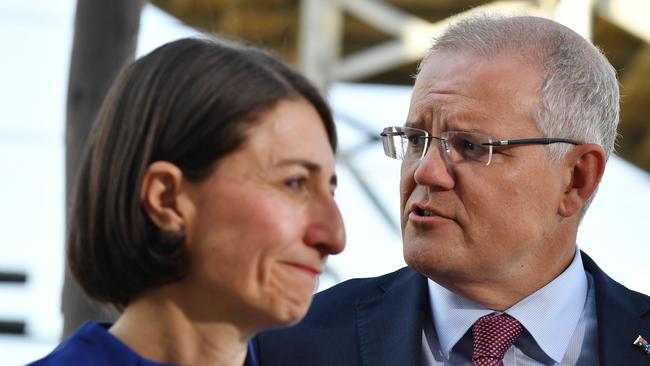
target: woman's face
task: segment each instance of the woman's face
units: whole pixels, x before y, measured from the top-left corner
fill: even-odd
[[[345,235],[341,215],[332,196],[336,187],[335,160],[322,120],[311,104],[301,99],[281,101],[248,129],[246,142],[236,151],[219,161],[217,168],[209,177],[198,183],[186,183],[193,207],[185,226],[190,261],[188,274],[182,282],[184,296],[197,316],[214,319],[220,317],[248,325],[251,329],[287,325],[299,321],[305,314],[328,254],[340,253],[344,249]]]

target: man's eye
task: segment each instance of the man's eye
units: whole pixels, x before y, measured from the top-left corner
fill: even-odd
[[[422,144],[423,140],[421,136],[410,136],[406,139],[408,139],[408,143],[414,147],[419,145]]]
[[[467,139],[460,139],[454,142],[453,147],[454,151],[465,159],[474,160],[481,159],[489,153],[489,148],[476,141],[471,141]]]
[[[457,144],[458,148],[462,149],[463,150],[469,150],[471,151],[480,148],[479,146],[472,142],[467,140],[459,140]]]

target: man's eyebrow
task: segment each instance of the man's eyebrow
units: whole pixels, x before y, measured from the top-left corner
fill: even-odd
[[[418,128],[422,129],[423,125],[423,123],[419,121],[407,121],[404,125],[404,127],[417,128]]]

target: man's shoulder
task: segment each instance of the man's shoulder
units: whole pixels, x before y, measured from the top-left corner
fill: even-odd
[[[613,279],[608,275],[597,265],[595,261],[584,252],[581,253],[583,264],[585,271],[591,275],[595,283],[597,303],[602,305],[606,304],[610,306],[615,304],[619,307],[626,308],[631,311],[636,312],[647,312],[650,308],[650,296],[630,289]]]
[[[640,335],[646,336],[650,334],[650,296],[631,290],[609,277],[589,256],[582,252],[582,259],[585,270],[593,280],[595,291],[596,313],[599,337],[598,341],[600,364],[605,365],[647,365],[650,358],[633,344],[634,339]]]
[[[316,294],[314,298],[314,303],[327,302],[335,301],[336,302],[368,298],[387,292],[411,279],[415,276],[422,276],[408,267],[404,267],[400,269],[390,273],[375,277],[361,278],[356,278],[347,280]]]
[[[403,309],[402,302],[417,302],[419,288],[426,288],[419,280],[424,276],[406,267],[391,273],[377,277],[353,279],[343,282],[315,295],[313,302],[305,318],[297,324],[291,327],[263,332],[254,339],[254,344],[260,365],[281,365],[285,366],[302,365],[352,365],[361,363],[360,329],[373,328],[372,324],[379,324],[371,319],[373,315],[381,314],[379,323],[384,324],[390,317],[392,307]],[[381,304],[375,308],[372,304]]]
[[[299,325],[304,326],[315,325],[321,323],[342,322],[351,321],[355,307],[358,303],[371,300],[380,297],[396,288],[408,283],[414,276],[422,276],[408,267],[404,267],[396,271],[381,276],[365,278],[358,278],[347,280],[320,292],[315,295],[312,303],[307,314]]]

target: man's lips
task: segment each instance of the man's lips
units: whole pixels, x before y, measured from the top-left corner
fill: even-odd
[[[416,203],[409,205],[409,209],[407,219],[414,222],[421,223],[439,222],[443,221],[454,220],[449,214],[443,212],[439,209],[429,204]]]

